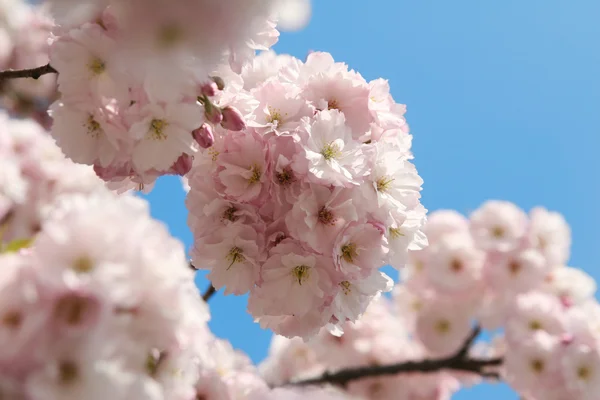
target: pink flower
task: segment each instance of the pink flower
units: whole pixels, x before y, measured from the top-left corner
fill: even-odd
[[[563,313],[558,299],[552,297],[538,292],[531,292],[531,293],[519,295],[516,300],[513,312],[509,314],[506,324],[506,331],[507,339],[514,342],[520,342],[527,339],[537,331],[542,331],[554,335],[559,335],[565,331],[565,322]]]
[[[570,389],[573,398],[591,400],[595,398],[600,388],[600,354],[597,348],[593,348],[583,345],[572,345],[566,347],[563,357],[562,366],[562,371],[565,377],[566,387]]]
[[[470,236],[459,233],[445,236],[429,249],[430,255],[428,266],[426,270],[430,282],[438,289],[451,293],[458,293],[475,289],[481,282],[482,271],[485,260],[485,253],[476,248]]]
[[[371,224],[354,222],[349,224],[338,236],[334,244],[334,249],[333,253],[336,270],[341,271],[348,279],[357,279],[361,277],[368,277],[375,270],[382,266],[386,254],[388,250],[386,246],[385,238],[381,232]]]
[[[312,116],[314,111],[300,95],[300,88],[295,85],[281,82],[274,80],[266,82],[258,88],[254,90],[253,94],[260,103],[256,113],[256,120],[252,123],[267,132],[272,130],[280,134],[290,132],[299,126],[302,118]]]
[[[360,145],[352,139],[352,133],[345,124],[344,115],[336,110],[319,112],[313,120],[303,119],[304,137],[301,142],[305,150],[305,156],[308,161],[308,169],[312,182],[342,186],[350,186],[358,183],[357,179],[366,166],[364,157]]]
[[[544,332],[539,332],[534,335],[532,339],[526,342],[516,343],[509,348],[505,356],[504,369],[505,367],[505,379],[515,389],[522,393],[535,395],[543,389],[556,386],[552,384],[557,381],[559,370],[558,343],[558,339],[549,335]]]
[[[77,29],[72,30],[65,36],[61,37],[51,45],[50,59],[51,65],[59,71],[58,80],[59,88],[62,94],[63,101],[82,101],[90,99],[98,99],[97,103],[100,104],[100,98],[115,99],[121,102],[129,101],[129,92],[125,79],[112,62],[117,45],[115,39],[110,37],[108,33],[97,24],[88,23]]]
[[[283,315],[302,316],[323,304],[325,296],[332,292],[332,284],[326,270],[332,266],[332,260],[306,251],[297,243],[290,241],[284,241],[271,250],[271,256],[261,267],[261,284],[250,294],[256,296],[256,307],[261,308],[261,314],[268,315]]]
[[[241,202],[251,202],[259,199],[260,194],[265,194],[269,184],[269,167],[268,160],[269,154],[268,147],[256,133],[232,133],[226,136],[224,150],[217,158],[217,175],[225,195],[234,200]]]
[[[336,237],[346,224],[359,219],[351,198],[351,193],[348,189],[336,188],[332,190],[326,187],[318,186],[313,184],[308,186],[299,196],[291,211],[286,217],[286,224],[294,236],[304,241],[314,249],[324,254],[332,250]]]
[[[257,242],[257,233],[252,227],[238,223],[232,223],[214,231],[211,235],[197,239],[192,250],[192,262],[198,269],[207,269],[211,271],[208,276],[215,288],[219,289],[225,286],[225,294],[242,294],[248,292],[259,279],[260,257],[261,244]]]
[[[470,311],[468,307],[450,301],[438,300],[430,303],[420,311],[416,323],[416,334],[418,338],[432,355],[441,357],[448,356],[459,350],[472,329]]]
[[[322,110],[338,110],[344,115],[349,127],[352,131],[352,135],[357,139],[365,133],[369,128],[369,124],[374,120],[369,109],[369,87],[365,80],[357,73],[353,71],[348,72],[346,67],[345,72],[336,66],[328,67],[328,70],[315,74],[310,77],[306,87],[304,97],[311,101],[315,108]],[[311,58],[317,57],[317,53],[311,53],[308,58],[306,65],[310,65]]]
[[[479,209],[472,213],[470,217],[471,225],[471,231],[476,242],[482,249],[496,251],[505,252],[515,250],[523,239],[527,228],[527,216],[523,211],[513,204],[505,201],[488,201],[482,205]]]
[[[393,286],[393,282],[391,278],[379,271],[375,271],[365,278],[361,279],[347,280],[338,282],[339,290],[332,303],[333,315],[340,321],[345,322],[346,320],[355,321],[364,313],[372,298],[378,295],[382,292],[390,292]]]
[[[194,104],[169,104],[165,106],[161,106],[154,104],[148,104],[140,108],[136,116],[137,122],[133,123],[130,129],[130,133],[137,142],[133,149],[132,156],[133,167],[142,172],[152,168],[159,170],[168,170],[182,153],[193,154],[194,150],[192,131],[202,124],[203,120],[200,108]]]
[[[555,212],[551,212],[541,207],[536,207],[530,211],[530,223],[528,235],[532,245],[540,250],[547,260],[550,265],[561,265],[566,263],[569,257],[571,241],[571,234],[570,229],[563,216]]]
[[[532,249],[525,249],[505,255],[498,259],[490,260],[484,271],[488,284],[493,288],[500,291],[509,291],[513,293],[523,292],[535,289],[540,285],[546,276],[547,272],[547,268],[546,261],[539,251]]]

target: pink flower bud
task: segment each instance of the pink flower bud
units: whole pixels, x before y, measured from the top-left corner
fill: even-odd
[[[218,90],[218,85],[214,82],[211,81],[204,84],[200,86],[201,94],[208,97],[210,97],[215,96],[215,95],[219,89]]]
[[[203,125],[193,131],[192,130],[192,135],[195,141],[203,148],[208,148],[212,146],[215,140],[212,128],[209,124],[203,124]]]
[[[223,120],[221,124],[224,128],[233,131],[241,131],[246,129],[246,125],[242,115],[235,107],[227,106],[221,110],[222,112]]]
[[[193,161],[193,157],[188,154],[183,153],[171,167],[168,172],[174,174],[182,176],[186,175],[190,171],[192,167]]]
[[[214,106],[210,101],[208,101],[204,104],[205,110],[205,115],[207,120],[212,123],[215,124],[221,123],[223,121],[224,117],[219,107]]]

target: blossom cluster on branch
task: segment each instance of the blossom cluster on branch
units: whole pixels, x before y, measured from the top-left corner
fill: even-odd
[[[2,0],[0,4],[0,70],[6,70],[11,69],[18,70],[41,66],[49,62],[48,52],[49,48],[48,39],[53,26],[53,22],[45,7],[32,5],[21,0]],[[52,121],[47,112],[48,105],[57,97],[56,82],[56,75],[50,74],[36,79],[0,80],[0,106],[16,116],[34,119],[46,128],[50,127]]]
[[[278,40],[275,19],[283,4],[309,4],[298,0],[49,0],[40,8],[15,0],[0,2],[0,74],[0,212],[0,397],[18,400],[86,399],[215,400],[293,400],[307,397],[319,400],[447,400],[462,387],[488,379],[505,380],[527,400],[596,400],[600,391],[600,306],[595,299],[596,283],[581,270],[567,266],[571,243],[570,230],[562,215],[537,207],[528,214],[509,201],[488,201],[467,217],[453,211],[436,211],[427,217],[420,193],[423,182],[414,165],[405,106],[395,103],[386,80],[368,81],[329,54],[315,51],[303,61],[268,50]],[[262,327],[276,332],[268,358],[260,366],[209,331],[207,299],[219,289],[234,295],[249,294],[248,310]],[[128,192],[132,189],[150,190],[157,177],[169,174],[181,175],[187,187],[188,223],[193,234],[192,260],[187,260],[182,244],[168,234],[167,227],[151,218],[147,203]],[[203,297],[194,285],[192,267],[209,270],[211,286]],[[401,270],[398,285],[380,269],[387,264]],[[494,336],[490,343],[474,342],[483,328]]]
[[[424,229],[431,243],[424,250],[410,252],[408,266],[401,271],[402,278],[393,291],[392,300],[382,299],[374,302],[359,321],[344,328],[344,335],[339,338],[325,331],[307,343],[297,339],[274,338],[271,348],[271,354],[261,368],[267,380],[275,384],[317,377],[325,372],[335,372],[353,366],[384,366],[411,360],[444,358],[456,353],[471,333],[473,321],[496,336],[489,344],[479,343],[470,350],[479,357],[502,357],[502,366],[491,369],[528,400],[596,399],[600,386],[600,306],[594,298],[596,283],[581,270],[566,266],[570,249],[570,230],[562,215],[536,207],[528,215],[510,202],[489,200],[467,218],[454,211],[444,210],[431,213]],[[348,394],[370,399],[448,399],[460,386],[474,384],[481,375],[448,370],[433,374],[405,374],[352,381],[347,387]]]
[[[270,18],[275,0],[126,0],[76,2],[55,0],[50,2],[58,24],[54,29],[49,51],[51,64],[58,72],[58,87],[61,97],[49,108],[53,121],[52,134],[66,155],[76,162],[94,166],[96,173],[116,189],[143,188],[149,189],[157,177],[166,174],[184,174],[189,171],[194,153],[199,149],[198,134],[192,134],[208,120],[228,128],[235,124],[236,110],[222,110],[212,104],[212,97],[223,81],[211,74],[222,62],[237,70],[260,49],[266,49],[277,41],[278,33]]]
[[[387,81],[380,79],[369,82],[327,53],[312,52],[304,63],[296,58],[266,52],[258,56],[237,75],[224,67],[219,74],[227,83],[226,89],[216,95],[215,104],[234,107],[242,112],[246,125],[237,133],[207,123],[204,129],[210,133],[212,146],[199,152],[187,177],[190,189],[186,203],[190,211],[189,224],[194,235],[192,261],[197,268],[210,270],[208,277],[216,289],[225,288],[225,294],[249,294],[249,311],[262,326],[282,335],[309,338],[325,326],[339,333],[344,322],[357,320],[373,297],[392,288],[393,281],[378,269],[387,264],[400,268],[405,263],[408,249],[419,249],[427,243],[421,229],[426,211],[419,201],[422,181],[412,163],[411,140],[404,117],[405,107],[394,102]]]

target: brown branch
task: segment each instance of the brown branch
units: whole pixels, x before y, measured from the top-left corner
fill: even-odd
[[[47,64],[42,66],[30,69],[16,70],[11,69],[3,71],[0,71],[0,82],[8,79],[23,78],[30,78],[37,79],[44,75],[52,73],[59,73],[49,64]]]
[[[216,292],[216,288],[211,284],[209,288],[203,293],[202,297],[205,302],[209,302],[208,301]],[[193,265],[191,261],[189,262],[189,266],[192,270],[197,271],[198,269]]]
[[[428,359],[417,361],[411,361],[388,365],[347,368],[334,372],[326,372],[318,377],[295,381],[288,383],[290,385],[314,385],[327,383],[344,387],[351,381],[367,378],[386,376],[402,373],[426,373],[439,372],[443,370],[451,370],[465,372],[470,372],[488,378],[494,378],[498,380],[499,376],[497,372],[487,370],[487,368],[500,366],[503,362],[502,358],[493,358],[481,359],[468,357],[468,352],[474,341],[480,332],[480,328],[476,327],[460,349],[453,355],[445,358],[435,359]]]
[[[209,288],[206,290],[202,296],[203,299],[206,303],[216,292],[216,288],[211,284]]]

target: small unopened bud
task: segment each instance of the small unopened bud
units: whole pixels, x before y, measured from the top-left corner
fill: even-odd
[[[210,77],[217,86],[218,90],[222,90],[225,88],[225,84],[224,80],[220,77],[216,76]]]
[[[246,125],[244,119],[239,110],[234,107],[228,106],[221,110],[223,118],[221,125],[226,129],[233,131],[240,131],[246,129]]]
[[[206,120],[207,119],[210,123],[217,124],[222,122],[224,118],[220,109],[212,104],[210,101],[204,102]]]
[[[190,171],[192,167],[193,161],[193,157],[188,154],[183,153],[171,167],[168,173],[170,173],[182,176],[186,175]]]
[[[192,131],[192,135],[195,141],[203,148],[208,148],[212,146],[215,140],[212,128],[209,124],[204,124],[196,129]]]
[[[200,86],[201,94],[204,96],[210,97],[215,96],[215,95],[219,89],[216,83],[211,81],[204,84]]]

